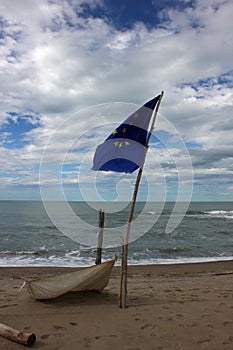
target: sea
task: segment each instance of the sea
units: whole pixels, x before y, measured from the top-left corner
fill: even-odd
[[[48,206],[39,201],[10,201],[0,201],[0,266],[87,266],[95,263],[98,240],[99,224],[99,208],[101,209],[102,203],[69,202],[67,207],[71,208],[72,218],[67,219],[63,204],[59,202],[53,202]],[[184,211],[185,204],[180,210],[173,202],[162,203],[149,203],[137,202],[131,227],[132,235],[129,245],[128,265],[143,264],[168,264],[225,260],[233,260],[233,202],[191,202]],[[118,265],[120,264],[122,239],[124,239],[129,209],[129,204],[107,203],[104,210],[105,214],[102,257],[103,261],[110,259],[115,252],[118,257]],[[172,229],[167,230],[169,218],[178,218],[173,225]]]

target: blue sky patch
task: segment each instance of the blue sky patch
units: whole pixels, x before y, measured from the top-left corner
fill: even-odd
[[[13,112],[9,112],[7,117],[4,123],[0,127],[0,142],[3,146],[3,147],[12,149],[15,148],[22,148],[26,145],[30,143],[31,139],[28,133],[33,130],[41,126],[39,116],[28,114],[20,114]]]
[[[87,18],[91,16],[94,18],[104,18],[108,20],[112,26],[113,26],[117,29],[122,30],[132,29],[135,23],[142,22],[148,29],[153,28],[156,24],[159,25],[164,21],[164,13],[162,13],[164,9],[182,9],[192,6],[193,1],[186,1],[186,2],[174,0],[114,0],[103,0],[103,7],[98,4],[94,7],[90,6],[87,2],[82,4],[82,10],[81,17]],[[166,19],[169,21],[169,18]]]
[[[184,88],[187,86],[191,86],[197,93],[200,87],[211,88],[217,85],[221,85],[223,86],[225,85],[231,88],[233,87],[233,70],[229,71],[216,77],[209,77],[203,78],[195,82],[187,82],[179,85],[179,87]]]
[[[199,149],[203,147],[195,141],[187,141],[187,142],[179,135],[173,134],[167,131],[163,130],[157,130],[152,134],[151,139],[150,146],[151,148],[166,149],[173,148],[182,149],[186,147],[189,148],[195,148]]]

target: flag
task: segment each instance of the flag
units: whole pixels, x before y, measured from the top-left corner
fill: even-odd
[[[97,147],[94,157],[92,170],[101,171],[108,171],[132,173],[141,166],[142,161],[146,145],[149,124],[154,109],[161,95],[159,95],[146,103],[131,115],[119,126],[112,132],[104,142]]]

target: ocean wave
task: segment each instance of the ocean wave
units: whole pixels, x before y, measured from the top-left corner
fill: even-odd
[[[188,216],[199,215],[203,215],[205,212],[201,210],[188,210],[186,214]]]
[[[204,213],[209,216],[213,217],[218,218],[233,219],[233,210],[227,210],[229,211],[223,210],[212,210],[210,211],[205,211]]]
[[[12,257],[4,258],[0,256],[0,267],[31,267],[29,266],[38,267],[48,266],[71,267],[77,267],[90,266],[95,264],[95,259],[91,258],[92,257],[86,258],[69,259],[62,257],[56,257],[52,256],[48,258],[44,258],[40,257],[37,258],[16,256]],[[219,261],[226,261],[233,260],[233,256],[229,256],[195,257],[177,257],[171,258],[155,257],[157,258],[150,257],[146,257],[138,259],[134,256],[129,256],[128,265],[133,265],[170,264],[198,263],[204,262]],[[115,265],[119,267],[121,263],[119,258]],[[108,259],[103,259],[103,262],[107,260]]]
[[[44,257],[42,256],[38,256],[36,257],[32,255],[6,255],[5,257],[0,255],[0,267],[18,267],[41,266],[57,266],[76,267],[89,266],[95,264],[95,258],[91,257],[85,257],[80,258],[78,257],[74,258],[61,256],[60,257],[52,255]],[[107,259],[103,259],[103,263],[104,261]]]
[[[233,210],[215,210],[205,211],[199,210],[193,211],[195,210],[189,210],[186,214],[186,216],[190,217],[203,218],[218,218],[229,219],[233,219]]]
[[[21,251],[13,250],[11,251],[7,250],[5,251],[0,251],[0,255],[22,255],[20,256],[29,255],[36,255],[40,256],[43,255],[48,255],[49,252],[46,250],[39,250],[25,251]]]
[[[140,259],[142,260],[133,259],[129,258],[129,262],[128,260],[129,265],[151,265],[155,264],[162,265],[168,265],[194,263],[216,262],[219,261],[229,261],[233,260],[233,256],[228,256],[224,257],[193,257],[189,258],[185,257],[171,258],[159,258],[153,259],[155,258],[147,259]]]
[[[157,249],[160,250],[158,251],[162,253],[166,253],[170,254],[168,253],[181,252],[185,252],[191,249],[187,248],[181,247],[171,247],[169,248],[161,248]]]

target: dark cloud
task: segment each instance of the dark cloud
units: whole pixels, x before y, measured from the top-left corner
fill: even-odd
[[[226,148],[227,147],[222,147],[221,149],[220,145],[218,148],[202,149],[190,149],[189,152],[191,156],[194,168],[200,168],[205,169],[214,168],[218,168],[218,164],[221,164],[221,167],[224,168],[224,162],[226,167],[227,168],[233,170],[233,146]]]

